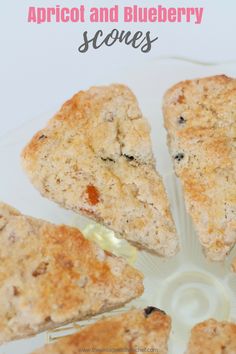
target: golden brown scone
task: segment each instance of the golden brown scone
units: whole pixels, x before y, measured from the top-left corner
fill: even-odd
[[[142,274],[131,267],[122,259],[106,253],[95,244],[85,239],[78,229],[65,226],[57,226],[44,221],[23,215],[5,204],[0,203],[0,252],[1,256],[0,269],[0,343],[27,336],[62,324],[81,319],[118,307],[143,293]]]
[[[72,354],[86,352],[112,353],[119,352],[135,353],[136,351],[149,352],[155,352],[159,354],[167,354],[167,344],[171,326],[171,322],[170,317],[163,312],[153,307],[149,307],[144,310],[133,309],[124,314],[114,317],[101,320],[94,324],[86,327],[78,333],[59,340],[55,344],[50,344],[34,352],[34,354]]]
[[[23,166],[35,187],[46,197],[66,208],[85,215],[105,225],[116,232],[119,236],[124,238],[141,248],[145,248],[163,256],[172,256],[177,252],[178,244],[175,227],[170,212],[167,197],[162,180],[155,170],[155,163],[151,146],[150,129],[138,106],[137,100],[133,94],[127,87],[120,85],[112,85],[105,87],[94,87],[85,92],[81,91],[63,105],[61,109],[49,122],[46,128],[37,133],[25,148],[22,154]]]
[[[163,111],[168,135],[169,148],[174,162],[175,172],[182,182],[185,195],[187,209],[193,220],[202,246],[209,259],[218,261],[224,259],[236,242],[236,131],[236,80],[222,75],[195,80],[181,82],[168,90],[164,97]]]
[[[211,319],[196,325],[192,330],[187,352],[185,354],[236,354],[236,324],[228,322],[219,322],[215,320]]]

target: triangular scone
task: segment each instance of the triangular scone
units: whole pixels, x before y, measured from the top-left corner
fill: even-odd
[[[121,306],[132,299],[141,295],[143,291],[142,276],[140,272],[132,268],[122,259],[106,253],[95,244],[85,239],[78,229],[65,226],[57,226],[44,221],[23,215],[5,204],[0,203],[0,250],[1,254],[0,271],[0,343],[19,338],[25,337],[62,324],[81,319]]]
[[[163,256],[172,256],[177,252],[178,244],[175,227],[170,212],[167,197],[162,180],[156,171],[151,145],[149,125],[140,111],[136,98],[128,88],[122,85],[112,85],[105,87],[94,87],[85,92],[81,91],[63,105],[61,109],[49,122],[46,128],[37,133],[23,151],[22,155],[23,165],[32,182],[42,195],[73,211],[84,214],[114,230],[117,234],[140,247],[150,250]]]
[[[96,323],[86,327],[76,334],[66,337],[35,351],[33,354],[72,354],[86,352],[112,353],[125,352],[129,353],[144,352],[154,352],[160,354],[167,354],[168,341],[171,325],[171,320],[165,313],[153,307],[149,307],[144,310],[133,309],[124,314],[117,316],[101,320]]]
[[[236,135],[236,80],[225,76],[215,76],[202,79],[181,82],[168,90],[164,97],[164,104],[163,108],[166,127],[168,131],[168,139],[170,151],[174,162],[175,172],[182,182],[184,191],[187,209],[193,219],[198,236],[208,258],[214,260],[223,260],[236,242],[236,147],[235,143]]]
[[[185,354],[236,354],[236,324],[228,322],[219,322],[215,320],[211,319],[198,324],[192,329],[188,349]]]

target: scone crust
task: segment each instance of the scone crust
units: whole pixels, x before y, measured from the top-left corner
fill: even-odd
[[[188,348],[186,354],[236,354],[236,324],[228,322],[219,322],[215,320],[210,319],[195,326],[192,330]]]
[[[146,317],[143,310],[134,309],[127,312],[127,313],[111,318],[103,319],[96,323],[87,327],[76,334],[59,340],[56,343],[50,344],[41,349],[35,351],[33,354],[41,354],[45,353],[50,354],[65,354],[79,353],[87,350],[87,352],[112,353],[121,351],[125,352],[134,353],[137,351],[153,352],[154,351],[160,354],[167,354],[168,339],[171,325],[171,321],[169,317],[161,312],[155,311]]]
[[[172,256],[178,251],[178,242],[175,229],[162,179],[156,171],[151,145],[149,125],[139,109],[137,101],[130,89],[123,85],[111,85],[91,88],[87,91],[81,91],[64,104],[58,113],[51,119],[46,127],[35,135],[22,153],[23,166],[35,187],[46,197],[66,208],[85,215],[101,223],[115,231],[117,235],[126,239],[141,248],[147,249],[164,256]]]
[[[5,204],[0,203],[0,248],[1,252],[0,275],[0,343],[19,338],[28,336],[59,325],[88,317],[120,306],[142,294],[143,290],[142,277],[141,273],[130,266],[122,259],[105,252],[95,244],[85,239],[78,229],[73,228],[63,225],[57,226],[41,220],[26,216]]]
[[[164,97],[163,109],[165,124],[168,134],[169,147],[174,163],[175,172],[182,182],[184,191],[187,209],[193,219],[198,236],[207,256],[213,260],[223,260],[235,244],[236,240],[236,124],[236,80],[222,75],[200,79],[181,82],[169,89]]]

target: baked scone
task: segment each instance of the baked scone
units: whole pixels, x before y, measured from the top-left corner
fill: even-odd
[[[117,233],[118,237],[123,237],[137,246],[154,252],[162,256],[172,256],[177,252],[178,244],[175,227],[172,219],[166,194],[162,180],[156,171],[151,145],[149,125],[139,109],[137,101],[133,93],[124,85],[112,85],[101,87],[94,87],[85,92],[81,91],[63,105],[61,109],[49,122],[47,126],[36,134],[25,148],[22,154],[23,166],[34,186],[46,197],[66,208],[85,215],[103,224]]]
[[[194,80],[181,82],[169,89],[164,97],[163,109],[166,128],[168,132],[168,141],[170,150],[174,163],[175,172],[182,182],[184,191],[187,209],[192,217],[201,244],[208,258],[217,261],[223,260],[235,244],[236,240],[236,80],[223,75]]]
[[[144,310],[133,309],[124,314],[114,317],[103,319],[93,324],[88,326],[77,333],[59,340],[52,344],[47,345],[36,351],[32,354],[72,354],[86,352],[112,353],[119,352],[135,353],[136,351],[149,352],[155,352],[159,354],[167,354],[168,341],[171,325],[170,317],[163,312],[153,307],[149,307]]]
[[[142,276],[140,272],[132,268],[122,259],[106,253],[95,244],[85,239],[78,229],[65,226],[57,226],[44,221],[23,215],[6,204],[0,203],[0,252],[1,256],[0,269],[0,343],[27,336],[62,324],[81,319],[121,306],[132,299],[141,295],[143,291]]]
[[[211,319],[196,325],[192,330],[187,352],[185,354],[236,354],[236,324],[228,322],[219,322],[215,320]]]

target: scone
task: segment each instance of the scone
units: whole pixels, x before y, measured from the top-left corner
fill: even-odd
[[[181,82],[168,90],[164,97],[163,109],[166,128],[168,132],[168,142],[173,161],[176,174],[182,180],[187,209],[192,217],[198,235],[206,255],[210,260],[222,261],[236,243],[236,80],[222,75],[195,80]]]
[[[22,154],[23,166],[34,186],[40,191],[42,195],[56,202],[63,207],[85,215],[101,223],[116,232],[118,236],[126,239],[137,246],[151,251],[163,256],[172,256],[177,252],[178,244],[175,228],[169,208],[167,197],[162,180],[155,169],[155,163],[151,146],[150,129],[138,106],[137,100],[133,94],[127,87],[120,85],[112,85],[105,87],[94,87],[85,92],[81,91],[63,105],[61,109],[49,122],[47,126],[36,134],[25,148]]]
[[[95,244],[85,239],[79,230],[62,225],[57,226],[44,221],[23,215],[6,204],[0,203],[0,251],[1,255],[0,270],[0,343],[32,335],[44,330],[66,323],[88,317],[121,306],[132,299],[137,297],[143,293],[142,274],[131,267],[122,259],[106,253]]]
[[[95,353],[93,352],[106,353],[125,352],[130,353],[141,352],[154,352],[160,354],[167,354],[168,341],[171,325],[171,320],[165,313],[153,307],[149,307],[144,310],[135,309],[118,316],[101,320],[94,324],[86,327],[76,334],[66,337],[35,351],[33,354],[72,354],[86,352]]]
[[[219,322],[215,320],[210,319],[195,326],[192,330],[187,352],[185,354],[236,354],[236,324],[228,322]]]

